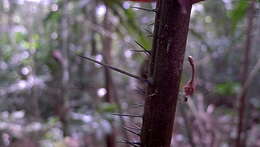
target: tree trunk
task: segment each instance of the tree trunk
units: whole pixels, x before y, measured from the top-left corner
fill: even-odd
[[[247,80],[250,62],[251,43],[252,39],[253,22],[255,11],[255,0],[253,0],[250,5],[248,9],[248,15],[246,35],[247,35],[246,38],[245,46],[243,56],[241,67],[241,86],[242,84],[244,89],[245,88],[245,84]],[[246,145],[246,130],[245,119],[245,115],[247,108],[247,104],[248,102],[246,97],[247,95],[247,87],[246,90],[244,90],[240,97],[238,97],[239,102],[238,111],[238,123],[237,130],[236,147],[245,147]]]
[[[154,36],[153,44],[152,53],[150,60],[148,80],[150,81],[146,93],[145,106],[144,110],[143,123],[141,135],[141,147],[170,147],[174,120],[181,76],[185,50],[191,9],[191,4],[188,5],[186,9],[186,14],[183,10],[183,7],[181,7],[177,0],[158,0],[157,3]]]
[[[69,25],[68,6],[64,5],[62,10],[61,11],[62,16],[60,21],[59,24],[59,47],[61,52],[62,60],[61,64],[62,70],[61,78],[60,85],[61,83],[60,90],[58,98],[57,96],[56,105],[57,113],[62,125],[63,135],[64,136],[69,136],[69,125],[68,121],[69,109],[67,102],[69,97],[69,90],[68,86],[70,82],[70,70],[69,55],[70,57],[69,44],[70,40],[69,39]],[[69,2],[66,0],[64,0],[64,4],[67,4]]]
[[[110,70],[108,68],[104,68],[105,86],[106,89],[105,102],[110,103],[112,103],[113,95],[114,97],[115,93],[113,93],[114,85]],[[104,63],[111,65],[111,60],[112,60],[111,56],[112,44],[112,38],[109,36],[104,36],[102,43],[103,45],[103,53]],[[115,135],[114,128],[113,130],[112,128],[110,133],[106,135],[106,147],[115,147]],[[111,23],[109,20],[109,11],[107,10],[104,17],[103,25],[104,29],[111,32]],[[110,124],[113,129],[114,127],[114,125],[112,121]]]
[[[105,101],[109,103],[113,103],[113,102],[118,106],[118,110],[120,114],[122,114],[122,110],[120,101],[117,94],[116,87],[113,80],[110,69],[109,69],[105,67],[104,69],[105,83],[105,87],[107,92],[105,97]],[[112,65],[112,41],[113,41],[111,36],[104,35],[103,42],[103,53],[104,63],[108,65]],[[105,14],[104,19],[103,26],[105,30],[112,33],[113,31],[113,25],[111,21],[110,20],[109,10],[107,6],[107,10]],[[111,123],[112,129],[113,127],[111,134],[108,134],[106,138],[107,147],[114,147],[116,146],[115,141],[115,131],[113,123]],[[128,140],[128,135],[126,131],[124,130],[122,131],[124,139]],[[123,117],[121,115],[120,118],[121,124],[124,128],[125,125],[125,122]],[[126,144],[125,144],[126,147],[130,145]]]

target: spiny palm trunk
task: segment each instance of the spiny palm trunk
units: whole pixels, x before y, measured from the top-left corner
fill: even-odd
[[[151,84],[149,84],[146,93],[144,113],[143,119],[143,123],[141,135],[141,147],[170,147],[171,140],[174,120],[181,76],[187,37],[188,31],[189,21],[190,17],[191,5],[188,5],[185,14],[182,8],[179,4],[177,0],[158,0],[157,4],[154,35],[152,54],[150,61],[149,76],[148,78]]]

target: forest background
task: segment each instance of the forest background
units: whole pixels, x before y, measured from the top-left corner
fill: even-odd
[[[98,65],[81,58],[77,55],[83,55],[142,77],[146,76],[149,51],[152,46],[152,36],[155,13],[154,14],[155,3],[141,3],[125,1],[81,0],[0,0],[0,146],[35,147],[41,146],[46,147],[108,147],[136,145],[139,141],[138,133],[141,126],[143,109],[145,84],[134,79]],[[244,146],[255,147],[260,146],[260,131],[259,116],[260,104],[259,93],[260,79],[259,75],[260,61],[260,20],[259,1],[241,0],[210,0],[193,5],[186,51],[186,56],[192,56],[196,66],[196,92],[185,103],[183,93],[183,86],[191,78],[191,70],[186,57],[183,72],[172,141],[172,146],[190,147],[221,147],[236,146],[238,138]]]

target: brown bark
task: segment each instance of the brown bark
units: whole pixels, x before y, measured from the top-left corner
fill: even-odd
[[[105,102],[112,103],[113,95],[114,95],[113,92],[114,86],[113,81],[110,70],[108,68],[104,68],[105,86],[106,92],[107,92],[105,96]],[[103,39],[103,53],[104,63],[111,65],[111,59],[112,39],[111,37],[105,36]],[[115,147],[115,135],[114,128],[113,130],[112,128],[110,133],[106,135],[106,146],[109,147]],[[109,13],[107,10],[104,17],[104,23],[103,21],[104,29],[106,29],[107,31],[111,31],[111,22],[107,19],[109,19]],[[111,127],[113,127],[113,123],[111,121]]]
[[[242,62],[241,67],[241,84],[244,88],[248,76],[250,61],[251,44],[252,40],[252,36],[253,22],[255,10],[255,0],[253,0],[250,5],[248,9],[248,14],[246,36],[245,48],[244,50]],[[246,114],[248,100],[247,99],[247,89],[243,91],[243,92],[238,98],[239,102],[238,111],[238,123],[237,130],[236,147],[245,147],[246,145],[246,135],[245,116],[245,112]]]
[[[115,102],[115,103],[118,107],[120,115],[121,113],[122,115],[122,110],[118,96],[113,79],[111,73],[110,69],[106,67],[104,67],[105,87],[107,92],[105,96],[105,101],[109,103],[111,103]],[[103,41],[103,53],[104,63],[108,65],[112,65],[112,40],[111,36],[104,36]],[[109,20],[110,17],[108,9],[105,14],[103,25],[104,29],[109,32],[113,32],[113,27],[112,29],[113,24]],[[106,139],[107,147],[114,147],[116,146],[115,141],[115,134],[114,130],[116,129],[112,129],[112,132],[106,136]],[[125,130],[122,131],[124,139],[128,140],[128,136]],[[120,116],[121,124],[124,128],[125,125],[125,122],[122,116]],[[112,128],[114,128],[113,123],[111,123]],[[128,146],[126,143],[125,146]]]
[[[64,136],[69,136],[69,121],[68,123],[69,116],[68,118],[69,112],[69,107],[67,103],[69,96],[69,86],[68,88],[70,81],[70,63],[69,56],[70,58],[69,44],[70,40],[69,35],[69,18],[67,8],[68,10],[67,5],[64,5],[63,9],[61,9],[61,12],[62,16],[59,23],[59,39],[59,44],[58,48],[60,48],[60,61],[57,61],[60,63],[61,69],[60,77],[59,82],[60,85],[59,90],[57,93],[58,95],[56,99],[55,105],[56,113],[60,120],[62,125],[63,135]],[[67,0],[65,0],[64,3],[65,4],[67,3]]]
[[[152,55],[150,61],[149,75],[148,79],[150,80],[151,84],[148,85],[145,103],[142,131],[141,136],[141,147],[170,147],[172,135],[173,125],[174,121],[180,81],[185,50],[188,31],[189,21],[190,17],[191,5],[187,6],[186,13],[183,13],[182,8],[179,4],[177,0],[157,0],[157,12],[155,22],[155,27],[153,44]]]

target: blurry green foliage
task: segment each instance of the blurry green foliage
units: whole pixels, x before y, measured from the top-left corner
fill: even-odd
[[[13,51],[11,47],[6,45],[2,48],[4,48],[4,50],[2,50],[2,57],[1,58],[6,61],[10,60],[11,56],[12,58],[12,53]]]
[[[53,22],[58,22],[60,20],[61,16],[61,15],[60,11],[58,11],[52,12],[54,11],[50,12],[49,13],[43,21],[45,24],[50,21]]]
[[[103,102],[105,103],[100,103],[96,111],[106,120],[110,121],[114,121],[115,118],[116,117],[110,114],[112,113],[118,112],[118,106],[116,104],[112,103],[111,103]]]
[[[59,118],[57,117],[51,117],[47,120],[47,124],[51,126],[53,126],[57,124],[58,122],[59,124]]]
[[[239,0],[236,4],[235,2],[234,9],[232,9],[229,13],[230,17],[232,21],[232,31],[234,32],[236,30],[237,26],[238,23],[245,17],[247,10],[249,6],[249,1],[245,0]]]
[[[103,103],[99,105],[99,110],[98,111],[102,113],[112,113],[117,111],[118,110],[118,106],[116,104],[110,103]]]
[[[137,41],[143,45],[146,49],[150,49],[151,47],[151,43],[148,38],[142,30],[142,28],[137,24],[135,20],[136,20],[136,16],[135,14],[136,12],[131,9],[126,9],[124,10],[125,14],[126,18],[127,18],[126,23],[127,21],[126,28],[129,32],[130,33],[132,34]]]
[[[216,94],[229,96],[232,95],[236,94],[237,92],[240,88],[240,84],[235,82],[227,82],[223,83],[217,84],[216,85],[214,90]]]
[[[15,39],[16,43],[20,43],[25,40],[27,39],[27,35],[21,32],[16,32],[15,35]]]
[[[110,6],[111,9],[115,16],[117,16],[120,20],[121,23],[130,34],[131,36],[132,34],[133,38],[143,45],[145,48],[150,49],[151,47],[151,40],[147,37],[143,31],[143,29],[137,22],[137,20],[136,11],[135,11],[132,9],[125,9],[120,3],[116,3],[116,4]],[[124,34],[120,34],[123,36],[124,36]]]

